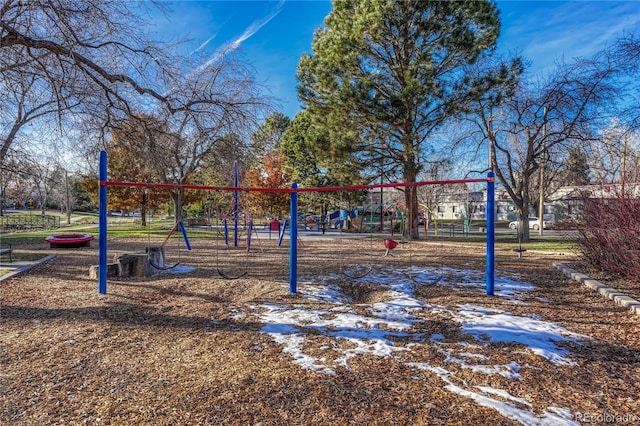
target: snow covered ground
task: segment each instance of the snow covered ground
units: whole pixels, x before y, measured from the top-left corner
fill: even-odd
[[[340,367],[348,369],[351,358],[362,354],[389,358],[415,368],[436,374],[442,381],[446,390],[471,400],[479,405],[493,409],[505,417],[527,425],[575,425],[569,408],[550,406],[540,416],[532,411],[533,401],[514,396],[505,390],[490,386],[472,385],[457,377],[456,372],[462,369],[486,376],[497,375],[510,380],[518,381],[523,367],[515,360],[501,364],[491,363],[485,349],[492,343],[507,343],[520,344],[511,352],[515,355],[524,351],[559,366],[570,366],[574,364],[568,351],[558,346],[557,342],[570,341],[578,342],[589,338],[571,332],[558,325],[533,316],[520,316],[501,310],[468,304],[452,306],[442,306],[430,304],[416,298],[413,289],[416,284],[437,282],[452,289],[476,288],[479,292],[484,292],[484,276],[481,272],[446,268],[415,268],[375,271],[364,278],[369,283],[375,283],[388,291],[384,301],[368,304],[355,304],[334,284],[338,276],[315,277],[311,280],[300,280],[299,291],[304,299],[323,303],[328,307],[323,309],[311,308],[302,304],[290,305],[268,303],[252,306],[243,314],[256,318],[263,324],[262,331],[271,337],[298,366],[323,374],[334,375]],[[526,294],[534,289],[533,285],[510,278],[496,277],[495,295],[514,305],[523,303]],[[416,326],[431,320],[440,320],[458,326],[463,335],[471,338],[458,342],[443,334],[427,334]],[[410,361],[407,352],[425,353],[426,348],[439,354],[444,361],[438,364]],[[318,356],[318,351],[306,351],[308,340],[322,336],[330,341],[321,346],[322,356]]]

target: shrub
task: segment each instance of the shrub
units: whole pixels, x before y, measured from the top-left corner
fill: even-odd
[[[578,235],[577,242],[581,248],[584,259],[595,268],[610,273],[619,277],[636,280],[640,280],[640,199],[618,191],[612,198],[583,198],[583,211],[580,219],[577,224]]]

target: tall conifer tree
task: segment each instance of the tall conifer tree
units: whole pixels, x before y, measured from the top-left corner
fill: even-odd
[[[409,1],[383,0],[361,1],[334,1],[332,11],[325,20],[325,27],[316,32],[313,43],[313,53],[302,57],[298,67],[299,97],[317,123],[327,128],[330,134],[330,147],[325,152],[339,162],[379,170],[380,164],[386,164],[387,169],[383,174],[409,182],[415,182],[428,151],[429,137],[447,120],[465,109],[470,99],[479,97],[493,86],[490,78],[475,78],[466,72],[468,65],[475,63],[481,55],[494,47],[499,34],[500,22],[495,5],[488,1]],[[405,198],[411,225],[411,237],[417,238],[417,197],[415,188],[407,188]]]

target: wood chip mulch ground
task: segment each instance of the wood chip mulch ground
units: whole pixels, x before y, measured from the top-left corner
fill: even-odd
[[[443,276],[454,271],[471,271],[482,277],[486,253],[480,248],[416,242],[385,255],[382,241],[318,239],[301,242],[299,267],[301,296],[288,293],[288,252],[271,241],[252,244],[251,254],[232,252],[194,240],[192,252],[172,252],[168,262],[181,262],[176,271],[147,278],[109,280],[107,295],[98,294],[96,281],[88,278],[89,266],[97,263],[97,248],[55,249],[56,258],[0,284],[0,425],[221,425],[387,425],[430,424],[437,425],[588,424],[598,420],[618,424],[640,424],[640,318],[562,274],[551,265],[562,259],[577,269],[579,258],[528,252],[520,260],[513,251],[496,252],[497,276],[534,286],[515,297],[486,296],[481,285],[459,285],[446,278],[436,283],[411,281],[412,296],[422,304],[407,334],[397,333],[390,337],[395,351],[383,356],[372,349],[385,341],[371,341],[361,348],[359,339],[334,338],[341,328],[295,323],[294,313],[304,312],[325,318],[370,313],[395,297],[387,284],[371,274],[353,281],[340,272],[357,264],[385,272],[426,264]],[[464,309],[480,314],[505,315],[550,323],[578,337],[556,342],[565,362],[553,362],[522,344],[499,341],[481,341],[450,314]],[[288,307],[292,322],[278,327],[308,331],[297,352],[265,331],[265,316]],[[110,241],[110,255],[139,252],[144,241]],[[328,283],[339,301],[310,297],[305,287],[321,288]],[[302,354],[324,365],[321,369],[305,366]],[[248,274],[235,280],[221,279],[217,268],[230,275]],[[44,245],[28,250],[53,251]],[[365,324],[360,326],[370,331],[378,326]],[[637,291],[638,283],[627,283]]]

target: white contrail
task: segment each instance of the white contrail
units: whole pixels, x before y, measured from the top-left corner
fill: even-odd
[[[189,57],[190,56],[202,50],[203,49],[216,37],[217,33],[215,34],[213,34],[210,38],[205,41],[199,46],[196,49],[189,53]]]
[[[218,61],[222,56],[236,49],[245,41],[256,33],[265,25],[271,21],[274,17],[278,15],[286,1],[287,0],[280,0],[276,6],[271,12],[270,14],[263,18],[255,21],[248,26],[240,36],[224,45],[205,63],[196,69],[199,71]]]
[[[269,15],[261,19],[262,20],[255,21],[236,39],[225,46],[231,50],[237,48],[244,41],[251,37],[265,25],[278,15],[284,4],[286,0],[281,0]]]

